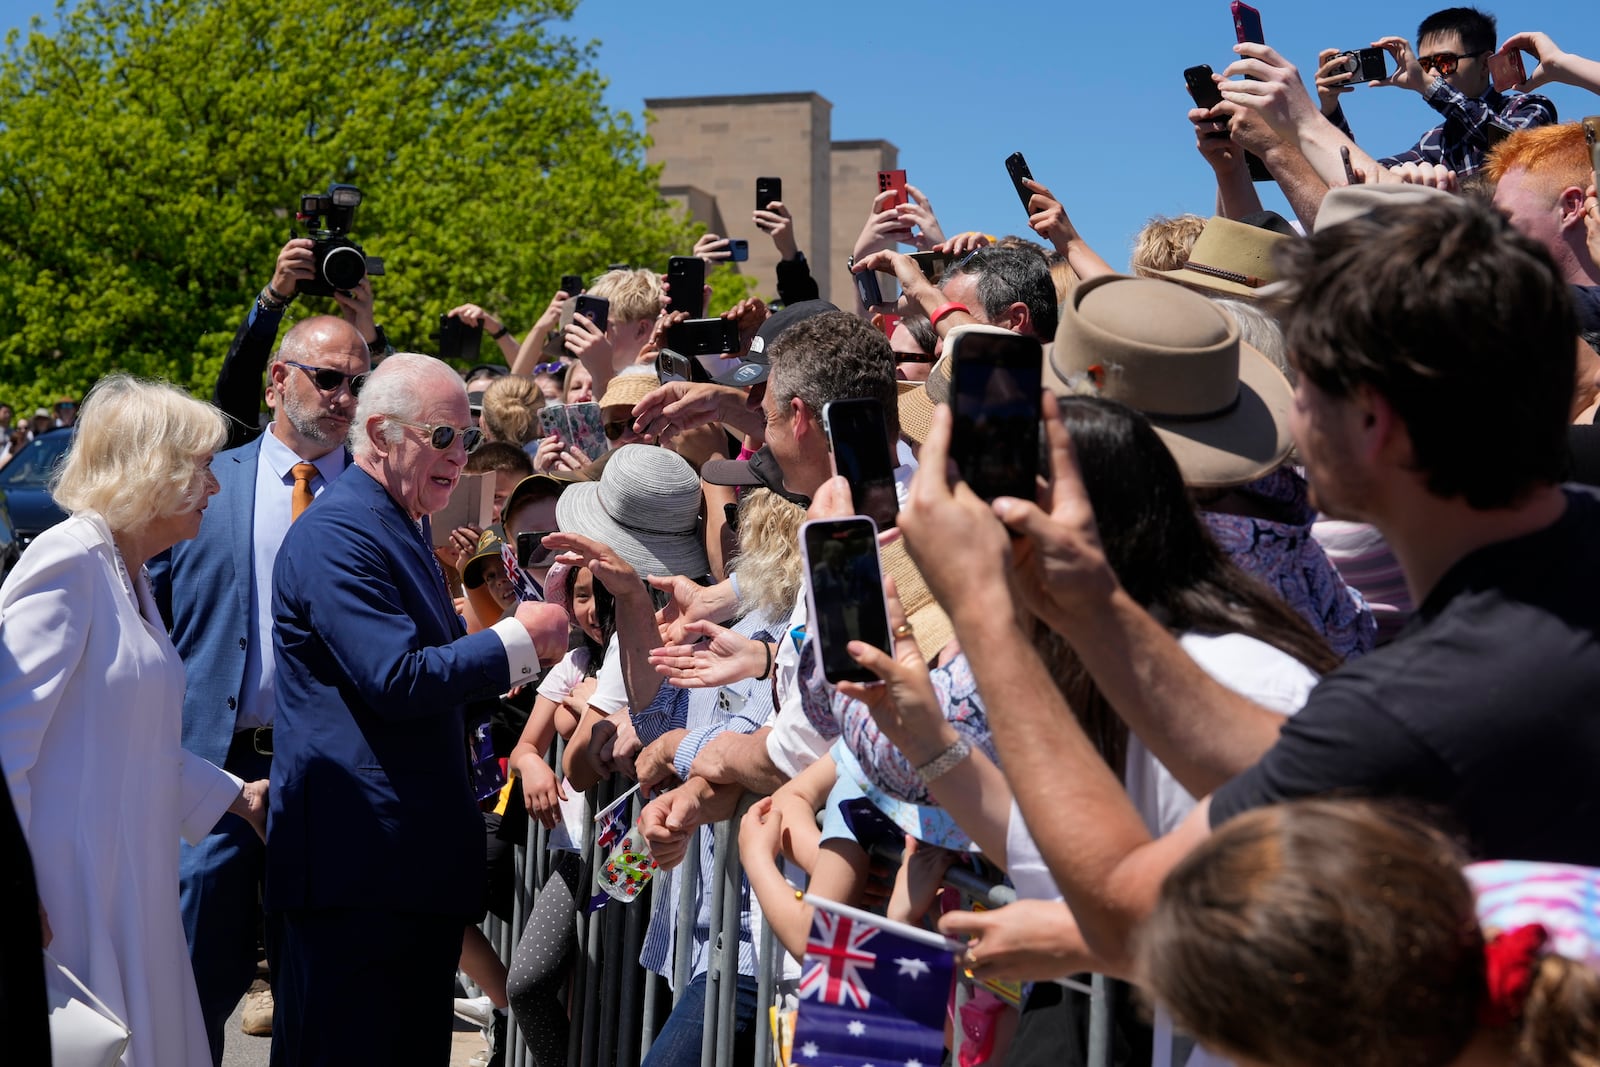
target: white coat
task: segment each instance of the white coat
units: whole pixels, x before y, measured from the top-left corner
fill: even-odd
[[[136,579],[137,603],[124,583],[110,532],[98,515],[83,512],[38,536],[0,589],[0,761],[34,859],[40,896],[54,934],[51,951],[129,1025],[133,1036],[122,1062],[129,1067],[209,1067],[210,1055],[180,917],[178,860],[179,835],[198,844],[240,792],[240,780],[179,747],[185,673],[142,576]]]

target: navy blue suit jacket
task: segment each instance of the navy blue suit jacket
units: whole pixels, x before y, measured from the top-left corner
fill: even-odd
[[[463,707],[470,701],[493,697],[509,688],[509,660],[498,634],[487,630],[466,637],[430,551],[408,516],[378,482],[358,466],[348,470],[291,527],[274,566],[273,599],[277,697],[265,899],[269,910],[352,907],[477,916],[482,912],[485,852],[482,819],[469,782]]]
[[[210,467],[221,489],[208,508],[196,538],[180,542],[150,565],[151,580],[187,674],[182,731],[182,747],[221,767],[226,760],[235,730],[244,679],[248,643],[256,638],[256,627],[250,613],[254,553],[253,536],[255,482],[261,442],[259,438],[246,445],[217,454]]]

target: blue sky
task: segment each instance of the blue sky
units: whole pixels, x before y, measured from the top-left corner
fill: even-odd
[[[721,0],[666,4],[627,0],[585,0],[565,30],[577,39],[600,41],[598,67],[610,80],[606,103],[641,120],[646,97],[814,90],[831,101],[834,139],[884,138],[896,144],[910,181],[926,191],[948,233],[973,228],[995,233],[1023,232],[1027,222],[1002,166],[1010,151],[1024,151],[1036,176],[1060,196],[1081,231],[1113,265],[1125,266],[1131,237],[1150,214],[1212,213],[1215,198],[1210,169],[1194,150],[1181,71],[1203,62],[1220,71],[1230,60],[1234,38],[1227,0],[1171,0],[1059,4],[929,1],[917,4],[779,3]],[[1434,5],[1352,0],[1333,4],[1258,0],[1267,40],[1309,74],[1320,47],[1357,48],[1391,32],[1409,38]],[[1436,119],[1415,92],[1361,87],[1345,99],[1358,140],[1377,156],[1405,149]],[[1516,6],[1485,6],[1500,18],[1501,40],[1518,30],[1543,29],[1569,50],[1600,58],[1600,26],[1593,3],[1524,0]],[[1547,89],[1564,120],[1600,111],[1600,99],[1569,87]],[[23,25],[31,14],[50,15],[52,0],[0,0],[0,29]],[[1267,206],[1289,213],[1273,186],[1261,186]]]

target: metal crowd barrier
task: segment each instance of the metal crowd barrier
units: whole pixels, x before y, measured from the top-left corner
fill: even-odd
[[[592,914],[581,914],[593,890],[596,863],[595,828],[591,823],[583,833],[577,945],[566,1003],[571,1025],[566,1067],[637,1067],[664,1023],[665,990],[662,978],[638,965],[655,885],[630,904],[613,904]],[[735,1002],[738,986],[742,869],[737,852],[737,822],[752,796],[732,819],[715,825],[704,1024],[700,1067],[753,1067],[734,1063]],[[517,847],[511,922],[489,916],[482,927],[508,968],[536,898],[551,874],[547,830],[531,817],[525,842]],[[693,844],[679,872],[676,912],[676,953],[671,961],[675,1004],[691,978],[693,942],[700,895],[697,844]],[[759,969],[754,1067],[768,1067],[775,1062],[767,1011],[782,991],[783,950],[764,920],[758,933]],[[1094,975],[1086,1062],[1091,1067],[1109,1067],[1111,1062],[1110,1019],[1105,977]],[[952,868],[944,884],[985,907],[999,907],[1016,900],[1013,890],[987,881],[966,869]],[[505,1067],[534,1067],[514,1020],[509,1025]],[[630,786],[614,777],[589,791],[589,812],[601,810]],[[561,746],[558,738],[549,759],[559,775]],[[959,1052],[962,1029],[953,1028],[952,1063]],[[636,821],[643,803],[635,796],[631,811]],[[958,1005],[966,983],[958,983]],[[892,849],[884,857],[899,860]]]

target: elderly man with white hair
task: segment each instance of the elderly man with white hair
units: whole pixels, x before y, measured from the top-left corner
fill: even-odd
[[[273,598],[277,694],[273,795],[268,837],[266,906],[278,930],[273,1064],[439,1064],[449,1058],[452,984],[464,927],[483,911],[484,861],[482,825],[467,765],[464,705],[532,679],[566,650],[567,620],[560,608],[533,602],[481,633],[466,635],[432,551],[426,518],[446,504],[481,433],[472,425],[465,388],[453,369],[427,355],[399,354],[382,363],[363,388],[350,434],[354,465],[292,525],[275,562]],[[404,1018],[404,1027],[358,1026],[351,1020]]]

